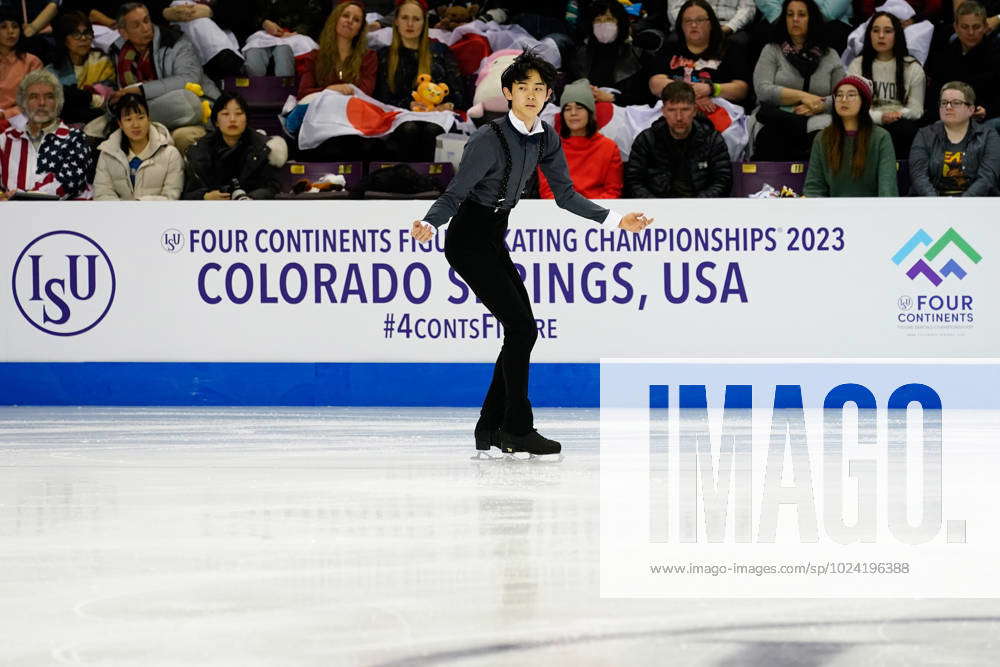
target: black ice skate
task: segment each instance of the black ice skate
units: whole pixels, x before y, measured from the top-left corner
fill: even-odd
[[[501,448],[500,435],[500,429],[478,425],[474,432],[477,454],[471,459],[488,459],[495,458],[488,453],[492,447]]]
[[[519,436],[504,431],[500,431],[501,451],[509,458],[515,458],[516,453],[529,453],[528,461],[539,456],[558,455],[561,461],[561,444],[556,441],[546,438],[533,429],[527,433]]]

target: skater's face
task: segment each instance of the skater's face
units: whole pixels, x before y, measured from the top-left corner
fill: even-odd
[[[550,94],[549,89],[536,70],[529,70],[528,75],[523,81],[513,81],[513,89],[503,88],[503,92],[507,100],[511,102],[511,111],[530,128],[533,124],[534,119],[540,112]],[[527,119],[533,121],[528,124]]]

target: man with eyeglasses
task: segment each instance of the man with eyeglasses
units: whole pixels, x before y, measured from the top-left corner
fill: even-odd
[[[976,99],[974,90],[968,84],[955,81],[944,84],[939,99],[940,121],[921,129],[915,138],[910,154],[911,193],[922,196],[990,196],[1000,194],[1000,135],[990,127],[973,121]]]
[[[1000,36],[988,32],[987,13],[982,4],[969,0],[958,5],[955,11],[955,39],[942,48],[932,51],[927,63],[926,70],[930,84],[927,91],[927,113],[933,117],[935,101],[939,99],[939,92],[944,82],[956,80],[966,82],[974,90],[979,107],[973,109],[975,118],[982,120],[1000,117]]]

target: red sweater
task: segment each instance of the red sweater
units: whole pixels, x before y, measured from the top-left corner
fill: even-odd
[[[562,139],[562,145],[568,165],[570,177],[577,192],[590,199],[613,199],[620,198],[623,186],[623,165],[618,147],[612,140],[597,132],[592,137],[573,136]],[[541,198],[553,200],[554,196],[543,174],[539,171],[539,191]]]
[[[321,91],[329,85],[344,83],[353,83],[366,94],[371,95],[375,87],[378,59],[374,51],[369,50],[365,54],[362,61],[357,81],[353,82],[344,81],[335,77],[324,85],[320,85],[316,76],[316,57],[318,52],[314,51],[301,57],[301,61],[296,63],[300,74],[299,93],[299,99],[309,94]]]

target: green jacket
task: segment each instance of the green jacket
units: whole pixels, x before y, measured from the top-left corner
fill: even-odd
[[[833,131],[832,127],[818,134],[813,144],[803,194],[808,197],[894,197],[898,195],[896,158],[891,138],[886,130],[876,125],[872,129],[864,172],[860,180],[855,180],[851,173],[851,160],[854,148],[854,137],[847,137],[840,168],[836,173],[832,172],[828,164],[822,140],[825,131]]]

